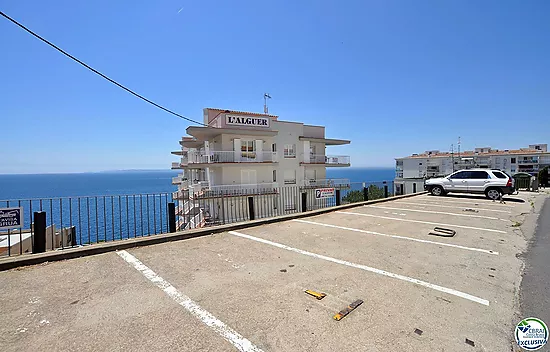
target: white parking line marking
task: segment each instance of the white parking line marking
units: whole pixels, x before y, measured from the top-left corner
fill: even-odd
[[[437,245],[442,246],[452,247],[462,249],[473,251],[481,252],[496,255],[500,254],[495,251],[483,249],[451,244],[440,242],[419,239],[403,236],[393,235],[387,234],[364,230],[334,225],[304,220],[298,219],[291,220],[292,221],[322,226],[341,229],[346,230],[363,233],[393,238],[406,240]]]
[[[393,273],[379,269],[334,258],[310,252],[260,238],[233,231],[227,232],[232,235],[259,242],[290,251],[304,255],[331,262],[371,272],[400,280],[412,283],[438,291],[446,293],[472,301],[484,305],[489,306],[489,301],[463,292],[433,284],[413,278],[398,274]]]
[[[506,231],[474,227],[451,224],[439,223],[424,221],[407,219],[388,217],[368,214],[349,212],[340,211],[336,211],[336,213],[363,216],[370,217],[387,219],[389,220],[404,221],[418,223],[428,224],[433,225],[448,226],[469,229],[478,230],[491,232],[502,233],[507,233]]]
[[[262,352],[262,350],[254,345],[247,339],[218,319],[178,290],[168,282],[154,272],[135,257],[126,251],[122,250],[117,252],[118,255],[140,272],[150,281],[167,294],[171,298],[203,323],[211,328],[240,351],[247,352]]]
[[[502,204],[499,202],[494,202],[483,200],[477,200],[471,199],[473,200],[469,202],[456,200],[442,200],[440,196],[439,198],[424,196],[426,197],[420,197],[417,199],[422,200],[431,201],[452,204],[460,204],[473,205],[478,204],[493,205],[498,206],[507,207],[509,208],[514,206],[512,205],[506,204]],[[454,198],[457,199],[461,199],[459,198]],[[447,198],[450,199],[452,198]]]
[[[398,208],[394,207],[390,207],[371,205],[364,205],[364,207],[381,209],[396,210],[406,211],[417,212],[435,214],[449,215],[454,216],[467,217],[471,217],[487,219],[494,220],[499,220],[499,218],[479,215],[462,214],[445,212],[433,211],[414,209]]]
[[[451,208],[460,209],[464,209],[467,207],[461,206],[463,207],[455,206],[444,205],[432,203],[433,204],[407,202],[397,201],[393,204],[403,204],[412,205],[427,206],[436,207]],[[471,208],[477,210],[490,211],[494,212],[511,213],[511,211],[492,209],[482,208],[478,208],[470,204]]]

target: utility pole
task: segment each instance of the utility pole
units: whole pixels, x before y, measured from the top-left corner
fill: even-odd
[[[451,144],[451,158],[452,168],[452,172],[455,172],[454,155],[454,144]]]
[[[269,93],[264,93],[264,113],[267,114],[268,114],[268,112],[267,99],[271,99],[271,95],[270,97]]]

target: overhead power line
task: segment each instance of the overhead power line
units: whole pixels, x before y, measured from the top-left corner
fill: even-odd
[[[164,111],[176,116],[180,118],[199,125],[206,126],[205,124],[191,119],[158,104],[137,93],[114,80],[85,63],[62,49],[39,35],[34,32],[15,20],[4,13],[5,12],[0,11],[0,15],[1,15],[33,36],[42,41],[76,62],[120,88],[150,104]]]

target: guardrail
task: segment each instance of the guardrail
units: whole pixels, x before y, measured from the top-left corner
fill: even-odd
[[[47,238],[46,245],[48,249],[63,248],[138,237],[168,232],[168,217],[167,206],[172,200],[171,194],[167,193],[151,194],[114,195],[8,200],[0,201],[0,208],[22,207],[24,223],[21,229],[0,230],[0,254],[10,255],[28,253],[33,252],[34,240],[34,220],[37,212],[42,212],[46,214]]]
[[[329,166],[332,165],[350,165],[350,156],[337,156],[333,155],[315,154],[308,155],[310,159],[304,158],[303,164],[324,164]]]
[[[351,184],[350,180],[348,179],[317,179],[315,180],[304,180],[302,186],[305,187],[326,187],[349,188]]]
[[[201,164],[214,163],[252,163],[273,162],[277,162],[277,153],[268,151],[250,151],[252,152],[244,151],[210,151],[209,153],[201,152],[189,153],[189,163],[197,163]]]

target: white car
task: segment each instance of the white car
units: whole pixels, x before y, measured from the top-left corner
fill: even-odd
[[[442,196],[449,192],[464,193],[470,193],[485,194],[488,199],[499,200],[505,194],[511,194],[515,192],[514,185],[514,180],[507,174],[501,170],[487,169],[470,169],[468,170],[460,170],[453,173],[446,177],[427,179],[424,185],[424,189],[428,191],[435,196]]]

